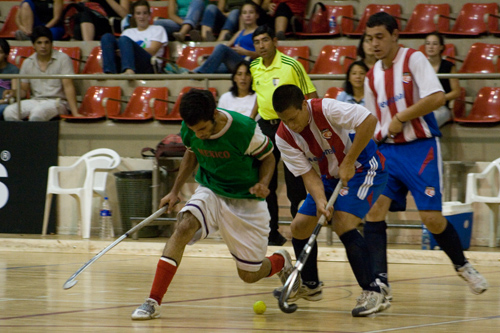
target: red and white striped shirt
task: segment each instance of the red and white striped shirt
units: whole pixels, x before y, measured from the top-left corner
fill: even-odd
[[[361,105],[340,102],[333,99],[312,99],[307,101],[310,117],[308,126],[300,133],[296,133],[290,130],[282,121],[276,133],[276,144],[287,167],[295,176],[300,176],[308,172],[312,167],[312,162],[318,162],[320,173],[330,178],[338,178],[338,168],[352,145],[353,139],[355,134],[352,130],[358,127],[371,113]],[[376,144],[372,141],[359,156],[355,165],[357,168],[369,161],[376,152]]]
[[[423,98],[432,94],[444,90],[427,58],[420,52],[409,48],[399,48],[391,68],[384,71],[381,60],[376,63],[365,79],[365,106],[379,120],[375,131],[375,137],[378,141],[387,136],[390,123],[395,114],[403,111]],[[426,115],[404,123],[403,131],[393,139],[388,138],[387,143],[399,143],[410,142],[422,138],[429,138],[441,135],[432,111]]]

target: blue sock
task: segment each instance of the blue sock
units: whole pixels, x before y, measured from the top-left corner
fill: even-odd
[[[356,228],[345,233],[339,237],[345,247],[347,256],[354,274],[359,284],[363,290],[367,290],[381,292],[380,288],[375,283],[375,275],[373,274],[370,257],[365,239],[361,235]]]
[[[304,265],[303,269],[301,273],[301,277],[304,284],[313,289],[317,287],[319,283],[318,270],[317,265],[317,261],[318,249],[316,241],[311,249],[311,251],[307,260]],[[300,240],[292,237],[292,242],[296,258],[298,259],[309,239]]]
[[[451,260],[457,270],[468,262],[465,257],[463,252],[461,243],[458,234],[453,226],[450,222],[447,222],[447,225],[444,231],[440,234],[433,234],[436,241],[440,247],[448,256]]]
[[[387,248],[387,234],[386,232],[387,226],[385,221],[376,222],[366,221],[364,224],[364,237],[367,245],[371,260],[373,271],[376,277],[380,279],[384,283],[388,286]]]

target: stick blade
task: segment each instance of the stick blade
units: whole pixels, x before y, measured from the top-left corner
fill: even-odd
[[[68,280],[64,283],[63,288],[66,290],[71,288],[79,281],[75,279],[70,279]]]

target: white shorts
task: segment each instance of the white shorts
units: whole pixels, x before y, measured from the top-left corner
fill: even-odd
[[[199,186],[179,214],[178,219],[182,217],[183,212],[189,211],[200,221],[201,227],[190,242],[192,244],[218,231],[224,240],[238,267],[243,270],[254,272],[259,270],[267,252],[268,235],[270,231],[269,224],[270,217],[266,201],[251,199],[232,199],[219,196],[205,186]]]

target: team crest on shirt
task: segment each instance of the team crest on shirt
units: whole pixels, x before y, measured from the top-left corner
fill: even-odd
[[[280,79],[278,78],[273,78],[272,81],[274,86],[277,87],[278,87]]]
[[[349,187],[344,187],[339,191],[339,195],[341,196],[345,196],[348,195],[349,191]]]
[[[331,139],[333,134],[332,133],[329,129],[325,129],[321,130],[321,133],[324,138],[328,140],[330,140]]]
[[[411,73],[407,72],[406,72],[404,73],[403,74],[402,79],[403,83],[409,83],[413,80],[412,79]]]
[[[426,195],[430,197],[434,197],[436,193],[435,192],[435,188],[433,187],[426,187],[425,192]]]

